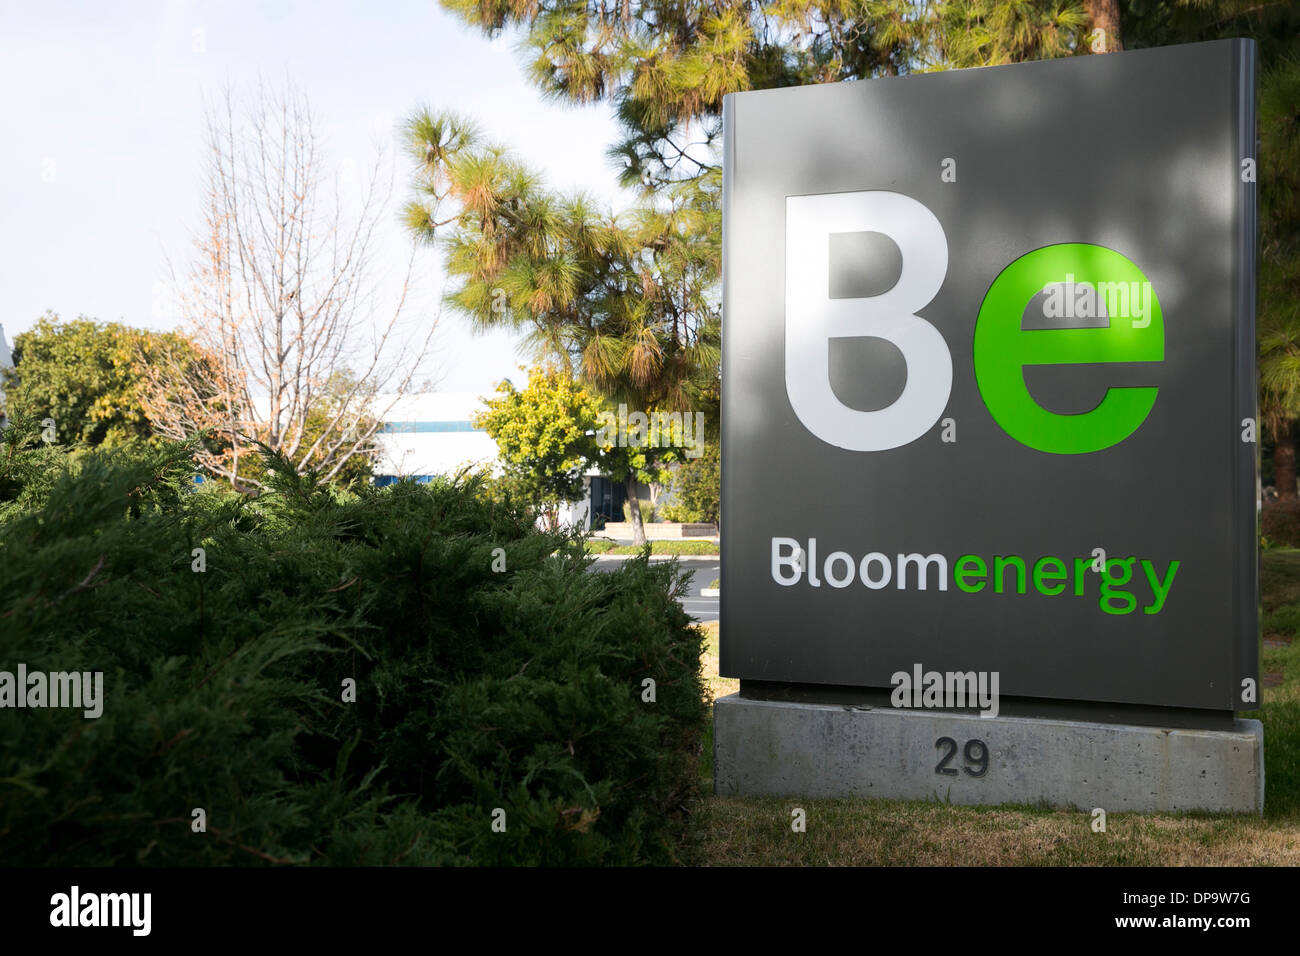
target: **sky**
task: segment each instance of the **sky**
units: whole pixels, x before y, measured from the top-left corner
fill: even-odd
[[[327,159],[343,173],[368,166],[381,145],[396,164],[396,188],[379,237],[387,296],[395,297],[411,241],[395,220],[409,180],[409,168],[397,153],[396,124],[419,105],[450,108],[473,118],[491,139],[513,148],[559,190],[582,189],[616,209],[629,202],[603,153],[619,136],[608,105],[562,106],[546,100],[525,80],[515,35],[490,40],[443,11],[435,0],[269,0],[90,2],[0,0],[0,321],[10,342],[47,310],[160,330],[179,326],[166,289],[167,261],[186,266],[201,219],[204,96],[215,97],[228,82],[245,91],[261,77],[273,83],[287,76],[308,96]],[[404,319],[409,335],[438,320],[434,356],[420,371],[441,390],[487,392],[526,361],[512,334],[473,335],[464,317],[439,306],[442,277],[436,253],[426,248],[417,255],[417,295]]]

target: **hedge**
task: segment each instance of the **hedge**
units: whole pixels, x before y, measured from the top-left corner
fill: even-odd
[[[71,461],[19,422],[0,434],[0,671],[104,673],[103,713],[96,720],[68,708],[0,708],[0,857],[10,865],[407,864],[642,864],[677,860],[707,716],[699,663],[702,638],[674,598],[685,584],[679,567],[638,558],[609,573],[589,573],[581,540],[537,531],[527,516],[480,496],[475,478],[336,490],[267,455],[273,490],[253,499],[194,484],[189,448],[174,444],[155,454],[91,451]]]

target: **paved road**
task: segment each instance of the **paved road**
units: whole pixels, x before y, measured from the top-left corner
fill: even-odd
[[[718,558],[700,558],[684,556],[678,558],[683,569],[694,572],[688,596],[682,598],[680,602],[688,614],[702,622],[719,620],[719,599],[715,597],[704,597],[699,593],[703,588],[707,588],[712,581],[720,576],[720,562]],[[618,556],[598,556],[592,565],[591,570],[600,572],[614,570],[624,558]],[[652,556],[651,561],[669,560],[668,556]]]

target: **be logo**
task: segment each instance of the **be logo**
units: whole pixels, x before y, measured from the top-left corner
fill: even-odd
[[[948,245],[941,223],[923,203],[889,190],[786,197],[786,389],[795,414],[810,432],[832,445],[852,451],[879,451],[900,447],[921,437],[938,422],[952,394],[952,355],[940,331],[917,313],[936,297],[948,271]],[[1156,401],[1156,387],[1109,387],[1097,407],[1080,414],[1059,414],[1044,408],[1032,397],[1024,381],[1024,366],[1162,361],[1165,353],[1162,310],[1142,272],[1126,257],[1102,246],[1066,242],[1030,251],[1004,268],[988,290],[975,322],[973,358],[976,383],[990,415],[1011,437],[1032,448],[1054,454],[1081,454],[1112,447],[1132,434],[1146,418]],[[830,386],[829,340],[843,337],[876,337],[892,343],[905,358],[907,378],[901,394],[890,406],[868,412],[843,405]],[[830,235],[874,231],[889,237],[901,251],[902,267],[897,283],[881,294],[863,298],[830,297]],[[1076,289],[1108,307],[1105,312],[1079,312],[1090,317],[1109,316],[1105,327],[1021,329],[1026,305],[1041,291],[1064,298],[1068,316]]]

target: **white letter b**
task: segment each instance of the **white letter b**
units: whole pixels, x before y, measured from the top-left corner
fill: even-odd
[[[940,332],[916,313],[934,298],[944,281],[948,259],[946,237],[938,220],[921,202],[887,190],[786,197],[786,390],[796,416],[811,433],[832,445],[852,451],[876,451],[902,446],[922,436],[938,421],[947,404],[952,386],[952,356]],[[901,395],[887,408],[866,412],[845,406],[832,391],[829,372],[830,339],[839,337],[877,337],[892,343],[906,359],[907,379]],[[869,231],[883,233],[895,242],[902,255],[902,272],[896,284],[883,294],[866,298],[830,298],[830,234]]]

